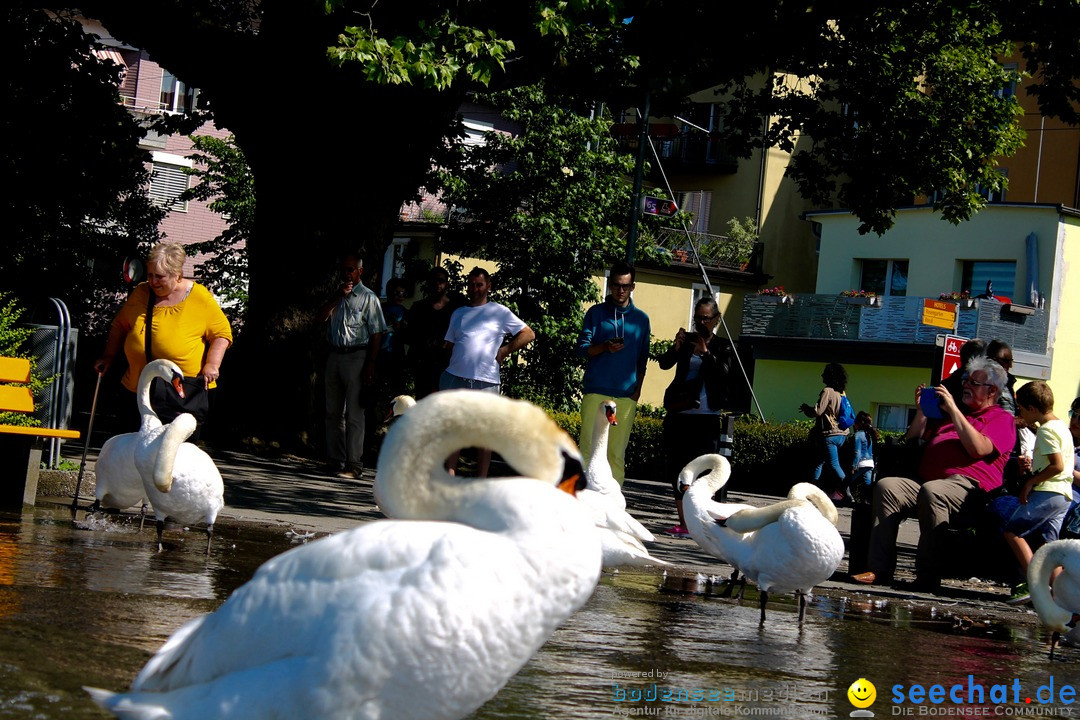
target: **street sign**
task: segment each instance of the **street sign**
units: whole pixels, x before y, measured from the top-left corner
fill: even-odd
[[[941,368],[941,381],[948,377],[953,373],[960,369],[960,348],[969,339],[963,337],[951,335],[946,335],[945,337],[943,358]]]
[[[929,299],[924,299],[924,306],[922,316],[922,324],[931,326],[944,328],[952,330],[956,328],[957,314],[957,307],[955,303]]]
[[[643,196],[644,203],[643,214],[669,217],[673,216],[678,211],[678,207],[674,201],[650,196]]]

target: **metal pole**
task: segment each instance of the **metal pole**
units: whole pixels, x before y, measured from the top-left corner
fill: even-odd
[[[636,258],[636,246],[641,212],[643,177],[646,147],[649,143],[648,128],[648,121],[650,110],[650,92],[646,90],[644,100],[644,108],[639,119],[640,132],[639,137],[639,145],[635,168],[632,201],[626,251],[626,261],[633,266]]]
[[[86,437],[82,454],[76,487],[71,508],[72,519],[74,522],[78,507],[78,503],[85,466],[88,447],[93,428],[99,389],[103,375],[99,373],[97,379],[95,386]]]

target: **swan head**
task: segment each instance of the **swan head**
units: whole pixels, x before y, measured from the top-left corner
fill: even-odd
[[[605,416],[606,420],[610,425],[614,426],[618,424],[617,421],[616,406],[615,402],[609,400],[601,404],[601,409]]]
[[[185,397],[182,387],[183,373],[177,364],[170,360],[164,359],[157,359],[146,364],[140,374],[139,383],[140,388],[144,382],[148,388],[154,378],[160,378],[173,385],[180,396]]]
[[[812,504],[831,524],[836,525],[839,518],[835,505],[827,495],[817,486],[811,483],[798,483],[789,490],[788,499],[794,499],[805,500]]]
[[[683,468],[678,477],[678,484],[680,491],[685,492],[691,488],[696,482],[705,486],[711,496],[727,484],[730,478],[731,470],[730,464],[726,457],[718,454],[705,454],[691,461]]]
[[[409,395],[397,395],[391,402],[391,406],[390,411],[384,421],[384,423],[389,423],[394,417],[399,417],[412,407],[416,405],[416,401],[414,397]]]
[[[434,393],[419,401],[391,426],[379,456],[375,485],[376,501],[387,515],[398,518],[421,517],[431,518],[443,512],[442,506],[448,506],[471,485],[480,485],[475,479],[450,476],[443,468],[443,461],[454,451],[469,447],[488,448],[496,452],[524,478],[537,480],[574,494],[586,485],[581,455],[575,442],[541,409],[531,403],[473,390],[448,390]],[[493,478],[487,482],[497,484],[502,478]]]

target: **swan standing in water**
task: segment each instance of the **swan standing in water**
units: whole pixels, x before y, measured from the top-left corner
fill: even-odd
[[[1027,569],[1028,585],[1032,602],[1042,623],[1053,631],[1051,643],[1051,657],[1060,634],[1074,632],[1080,620],[1080,539],[1064,539],[1050,542],[1040,547],[1033,556]],[[1051,589],[1051,576],[1058,567],[1063,569],[1054,579]]]
[[[194,416],[187,412],[179,415],[156,435],[141,437],[135,448],[135,464],[140,474],[144,491],[156,515],[158,552],[162,551],[162,536],[166,518],[182,524],[201,522],[206,524],[207,541],[206,554],[210,552],[214,523],[219,512],[224,506],[222,477],[211,457],[199,447],[186,441],[198,427]]]
[[[140,431],[112,436],[103,444],[95,465],[95,501],[87,511],[92,513],[103,507],[123,510],[137,504],[142,504],[145,513],[145,495],[142,478],[135,464],[135,449],[140,440],[149,439],[160,433],[162,424],[150,404],[150,386],[155,377],[171,383],[182,397],[183,393],[181,382],[183,375],[180,369],[174,362],[164,359],[159,359],[146,364],[140,374],[136,394],[136,400],[141,418]]]
[[[422,400],[391,427],[380,454],[375,486],[378,503],[395,519],[376,521],[291,550],[270,560],[216,612],[184,625],[145,666],[126,695],[88,689],[98,703],[121,717],[189,719],[380,718],[446,720],[463,719],[496,694],[561,624],[590,597],[600,576],[600,542],[583,505],[559,489],[573,490],[582,483],[580,455],[574,442],[536,406],[495,395],[467,390],[438,392]],[[448,453],[465,446],[489,446],[526,477],[480,479],[451,477],[442,467]]]
[[[796,593],[799,598],[799,625],[805,618],[806,595],[814,586],[830,577],[843,558],[844,548],[842,539],[835,526],[838,516],[835,507],[819,488],[809,483],[799,483],[792,487],[786,500],[759,508],[718,503],[712,500],[713,494],[725,485],[731,473],[726,457],[704,456],[718,470],[698,479],[691,467],[703,458],[695,459],[680,475],[679,483],[685,490],[683,506],[689,532],[702,548],[730,564],[760,588],[761,624],[765,622],[765,609],[769,592]]]
[[[594,523],[600,531],[602,545],[603,567],[610,568],[626,565],[665,565],[669,564],[650,555],[643,542],[651,542],[655,539],[652,533],[626,511],[626,502],[619,484],[613,475],[607,456],[609,428],[617,423],[616,404],[609,400],[600,404],[595,421],[590,459],[586,467],[587,486],[577,497],[589,507]]]

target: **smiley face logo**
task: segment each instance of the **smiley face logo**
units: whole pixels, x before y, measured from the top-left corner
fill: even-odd
[[[876,698],[876,688],[872,683],[864,678],[860,678],[853,683],[848,689],[847,694],[849,700],[854,707],[862,709],[871,706]]]

